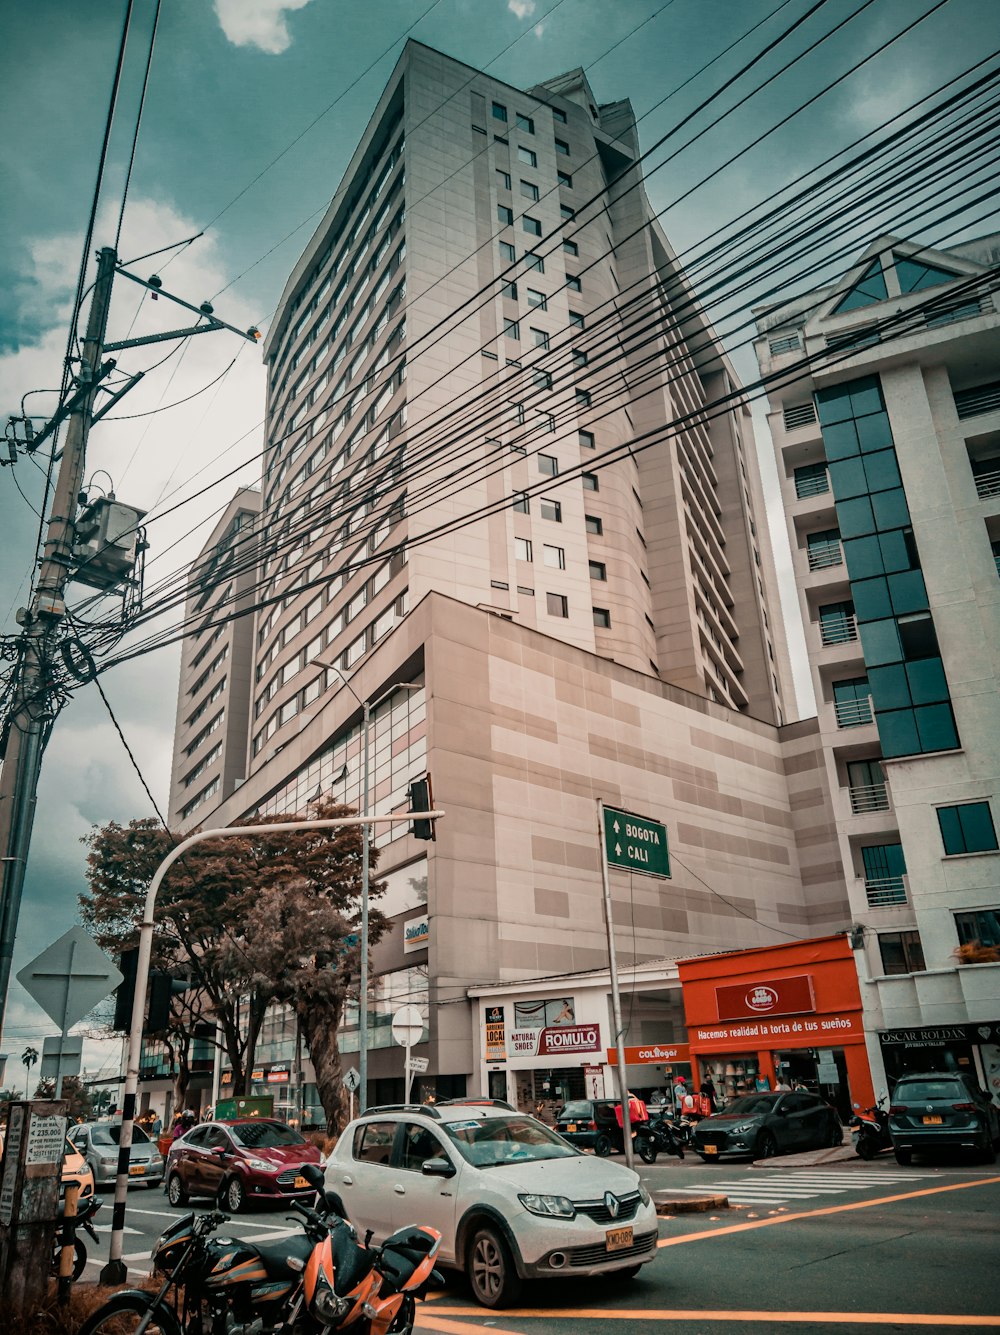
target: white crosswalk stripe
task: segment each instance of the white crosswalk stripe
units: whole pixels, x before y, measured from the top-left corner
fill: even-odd
[[[912,1183],[928,1176],[927,1174],[868,1171],[784,1171],[767,1169],[763,1172],[753,1171],[743,1178],[729,1180],[714,1179],[700,1186],[686,1186],[675,1188],[679,1192],[703,1195],[707,1189],[727,1195],[731,1204],[763,1205],[806,1200],[822,1196],[834,1196],[886,1186],[894,1188],[901,1183]]]

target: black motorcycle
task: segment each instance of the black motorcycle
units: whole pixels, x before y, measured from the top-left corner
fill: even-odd
[[[892,1149],[888,1113],[885,1109],[883,1099],[879,1099],[876,1105],[854,1115],[849,1123],[852,1133],[856,1136],[855,1147],[857,1155],[866,1161],[885,1151]]]
[[[639,1124],[636,1130],[636,1150],[644,1163],[653,1164],[661,1152],[673,1155],[682,1161],[684,1157],[684,1145],[690,1143],[690,1126],[680,1121],[673,1121],[668,1114],[664,1113],[646,1123]]]
[[[94,1193],[90,1197],[80,1202],[76,1215],[67,1219],[64,1215],[64,1201],[59,1202],[58,1223],[53,1249],[50,1273],[54,1276],[59,1276],[61,1256],[64,1243],[71,1243],[74,1250],[74,1258],[71,1278],[75,1281],[82,1275],[88,1259],[85,1245],[79,1235],[80,1230],[85,1231],[96,1244],[100,1240],[91,1221],[101,1206],[101,1201]]]

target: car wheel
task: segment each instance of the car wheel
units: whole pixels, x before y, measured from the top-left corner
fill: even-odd
[[[838,1122],[831,1122],[826,1144],[830,1148],[835,1148],[840,1147],[843,1143],[843,1126]]]
[[[169,1203],[172,1207],[179,1208],[187,1204],[189,1197],[183,1186],[179,1174],[174,1171],[168,1180],[167,1195]]]
[[[754,1148],[753,1155],[754,1159],[764,1159],[774,1157],[778,1154],[778,1146],[773,1134],[768,1131],[762,1131],[758,1136]]]
[[[910,1166],[912,1162],[913,1151],[909,1148],[895,1147],[894,1152],[896,1162],[902,1166]]]
[[[498,1309],[515,1303],[521,1291],[522,1281],[518,1275],[508,1246],[493,1227],[485,1225],[475,1229],[468,1247],[466,1271],[475,1297],[480,1304],[489,1308]]]
[[[594,1145],[594,1151],[597,1156],[602,1157],[607,1157],[611,1155],[613,1148],[611,1140],[607,1135],[601,1134],[596,1139]]]
[[[238,1214],[245,1208],[246,1198],[245,1190],[241,1181],[238,1177],[231,1177],[224,1185],[220,1193],[220,1199],[224,1209],[231,1214]]]
[[[989,1164],[995,1163],[997,1158],[997,1150],[990,1135],[988,1129],[985,1134],[981,1154],[982,1162]]]

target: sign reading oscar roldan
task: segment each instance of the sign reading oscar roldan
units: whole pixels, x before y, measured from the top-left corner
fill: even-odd
[[[604,808],[603,815],[606,855],[608,864],[644,874],[664,878],[671,877],[666,827],[662,823],[611,808]]]
[[[565,1057],[598,1051],[600,1047],[600,1029],[598,1024],[571,1024],[551,1026],[539,1029],[514,1030],[510,1035],[509,1048],[512,1057]]]
[[[506,1060],[506,1043],[504,1007],[499,1005],[486,1007],[485,1018],[485,1061],[490,1062],[501,1062]]]

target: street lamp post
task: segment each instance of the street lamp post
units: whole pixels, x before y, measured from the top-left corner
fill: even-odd
[[[361,877],[362,887],[359,997],[358,1020],[359,1046],[358,1052],[360,1085],[359,1090],[359,1113],[364,1114],[367,1106],[368,1076],[368,1015],[370,880],[370,844],[368,829],[363,843]],[[362,815],[369,818],[370,774],[369,735],[372,712],[379,704],[398,689],[419,690],[419,685],[412,683],[397,683],[387,688],[373,701],[361,699],[342,670],[332,664],[326,664],[340,679],[362,709]]]

